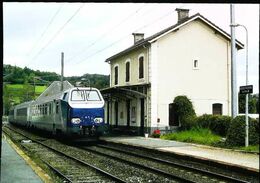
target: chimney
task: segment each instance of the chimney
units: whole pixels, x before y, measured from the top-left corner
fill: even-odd
[[[189,9],[185,9],[178,8],[174,9],[177,11],[178,15],[178,23],[183,20],[189,17]]]
[[[132,33],[132,34],[134,37],[134,44],[135,44],[139,41],[144,39],[144,34],[142,33]]]

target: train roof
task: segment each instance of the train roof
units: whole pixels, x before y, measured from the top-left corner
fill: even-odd
[[[59,99],[62,95],[63,92],[74,87],[72,84],[67,81],[63,81],[63,89],[61,92],[61,82],[59,81],[54,81],[39,97],[34,101],[38,103],[54,100],[52,99]]]
[[[33,103],[35,101],[27,101],[29,102],[24,102],[13,107],[17,108],[21,108],[26,107]]]

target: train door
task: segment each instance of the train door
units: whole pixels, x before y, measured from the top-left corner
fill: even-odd
[[[66,131],[67,130],[68,114],[68,108],[69,110],[68,102],[61,100],[60,103],[60,107],[61,105],[60,109],[61,113],[60,115],[61,123],[62,131]]]
[[[106,120],[108,127],[109,125],[109,121],[110,115],[109,113],[110,109],[109,111],[110,106],[110,102],[108,100],[107,103],[107,120]]]
[[[60,111],[59,113],[60,109],[60,102],[55,100],[54,99],[53,106],[53,111],[54,109],[53,114],[53,118],[54,118],[52,126],[52,133],[55,134],[56,134],[56,129],[59,128],[60,128],[60,121],[59,123],[60,119]]]

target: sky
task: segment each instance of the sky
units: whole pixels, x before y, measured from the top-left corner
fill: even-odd
[[[230,34],[230,4],[221,4],[155,3],[57,3],[5,2],[3,5],[3,30],[4,50],[3,63],[43,71],[55,72],[60,74],[61,66],[61,52],[64,52],[64,76],[80,76],[87,73],[94,74],[110,74],[109,64],[105,62],[107,58],[133,45],[133,37],[132,33],[144,33],[145,38],[154,34],[178,22],[176,8],[181,8],[190,9],[190,16],[199,13]],[[235,22],[244,25],[248,30],[248,72],[249,84],[254,85],[254,93],[258,93],[259,89],[259,4],[235,4]],[[246,84],[246,48],[237,52],[237,87],[242,86]],[[245,30],[241,27],[237,27],[235,33],[237,39],[245,44],[246,42],[246,35]]]

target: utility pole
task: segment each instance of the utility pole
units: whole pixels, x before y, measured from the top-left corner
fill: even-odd
[[[236,72],[236,55],[235,38],[235,27],[231,26],[231,83],[232,107],[231,107],[232,112],[232,116],[234,119],[237,115],[238,103],[237,85]],[[235,11],[234,6],[232,3],[230,6],[230,23],[231,25],[235,24]]]
[[[64,72],[63,74],[64,70],[64,54],[62,51],[61,56],[61,91],[63,91],[63,76]]]
[[[246,135],[245,136],[245,146],[247,147],[249,144],[249,132],[248,115],[248,93],[249,95],[248,91],[246,94],[245,111],[245,118],[246,122],[245,131]],[[246,27],[246,26],[239,24],[231,24],[232,27],[238,27],[240,26],[244,28],[246,33],[246,86],[248,86],[248,31]]]

